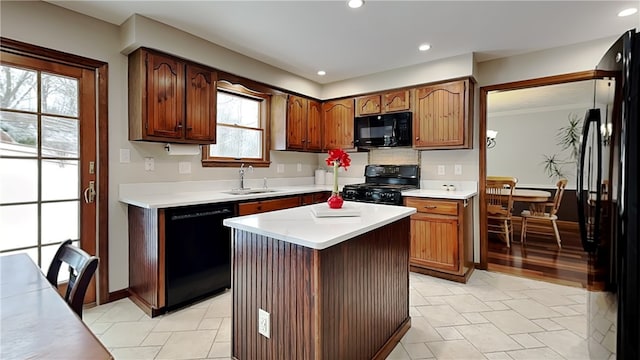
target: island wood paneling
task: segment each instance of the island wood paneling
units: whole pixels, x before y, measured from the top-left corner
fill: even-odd
[[[235,229],[233,269],[233,298],[232,353],[236,359],[384,359],[410,326],[408,294],[409,278],[409,219],[406,218],[323,250],[316,250]],[[258,308],[268,311],[271,317],[271,335],[269,339],[258,333]]]

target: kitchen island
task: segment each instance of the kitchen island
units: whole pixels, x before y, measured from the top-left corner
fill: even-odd
[[[232,342],[232,356],[238,359],[385,359],[410,327],[409,304],[409,216],[416,212],[414,208],[364,203],[346,202],[343,209],[335,211],[358,216],[318,217],[314,211],[327,209],[325,203],[227,219],[223,223],[233,229],[232,268],[233,309]]]

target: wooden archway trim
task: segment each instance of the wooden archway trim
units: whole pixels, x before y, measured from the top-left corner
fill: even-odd
[[[585,71],[565,74],[512,82],[480,87],[479,122],[479,132],[478,136],[479,150],[479,196],[480,256],[480,261],[477,268],[486,270],[488,267],[488,234],[483,230],[487,228],[486,210],[485,181],[487,173],[486,166],[486,156],[487,152],[486,143],[487,98],[490,91],[504,91],[529,88],[548,85],[553,85],[586,80],[598,79],[606,77],[614,76],[614,73],[600,70]]]

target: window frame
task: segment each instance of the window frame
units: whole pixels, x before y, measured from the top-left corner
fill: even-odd
[[[271,163],[269,155],[270,145],[270,106],[271,94],[252,90],[241,84],[233,84],[226,80],[219,80],[217,84],[217,90],[223,92],[253,100],[259,101],[260,123],[260,127],[262,130],[262,156],[260,159],[256,158],[238,158],[214,157],[209,155],[209,145],[203,146],[202,151],[202,158],[201,162],[203,167],[236,167],[243,163],[255,167],[269,167]],[[216,128],[216,133],[219,133]]]

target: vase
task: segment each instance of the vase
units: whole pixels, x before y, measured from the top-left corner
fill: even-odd
[[[342,198],[339,193],[332,193],[332,194],[327,201],[328,204],[331,209],[338,209],[342,207],[343,205],[344,200]]]
[[[338,209],[342,207],[344,201],[340,195],[338,189],[338,176],[339,162],[334,161],[333,167],[334,173],[334,179],[332,195],[330,197],[327,201],[330,208],[334,209]]]

